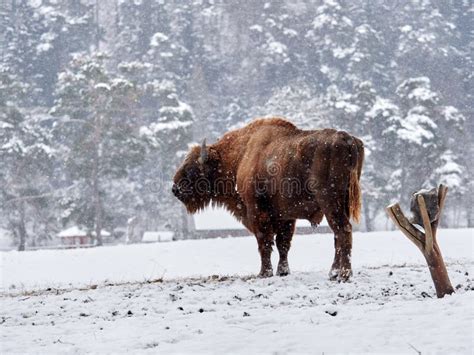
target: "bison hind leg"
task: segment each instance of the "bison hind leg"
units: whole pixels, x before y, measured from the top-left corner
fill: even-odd
[[[341,268],[340,266],[335,266],[334,263],[329,272],[329,277],[330,281],[332,281],[347,282],[350,278],[352,275],[352,269],[345,267]]]
[[[287,276],[290,274],[290,270],[289,267],[288,262],[284,263],[279,263],[276,274],[278,276],[284,277],[282,276]]]
[[[277,276],[286,276],[290,274],[290,270],[288,262],[288,253],[291,246],[291,241],[294,233],[295,225],[295,220],[289,221],[282,221],[277,224],[276,232],[276,243],[279,254],[279,261],[277,271]]]
[[[329,275],[330,280],[346,282],[352,275],[351,261],[352,239],[352,228],[348,216],[342,211],[339,210],[332,213],[326,214],[329,226],[330,226],[334,233],[334,238],[335,254],[333,263]]]

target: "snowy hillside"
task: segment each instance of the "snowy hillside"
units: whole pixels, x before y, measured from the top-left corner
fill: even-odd
[[[473,230],[439,230],[440,243],[456,294],[437,300],[430,276],[420,252],[399,232],[355,233],[353,254],[354,276],[351,282],[343,284],[328,281],[327,275],[333,254],[332,235],[296,236],[289,258],[293,274],[285,278],[255,279],[259,261],[254,238],[239,238],[107,247],[93,249],[2,253],[1,340],[3,352],[145,352],[278,353],[293,352],[316,353],[349,352],[444,353],[472,353],[472,334],[474,274]]]

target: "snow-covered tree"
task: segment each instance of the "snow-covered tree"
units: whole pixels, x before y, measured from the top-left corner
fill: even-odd
[[[72,6],[64,7],[60,3],[47,1],[39,4],[29,1],[13,1],[14,5],[6,12],[6,21],[0,24],[0,29],[5,31],[4,36],[7,44],[4,49],[3,61],[25,82],[30,84],[28,99],[30,104],[39,105],[52,105],[54,87],[58,72],[68,63],[70,54],[79,51],[87,50],[96,31],[93,19],[92,7],[77,2]]]
[[[103,126],[103,142],[119,142],[115,131],[124,125],[123,136],[132,137],[139,148],[121,152],[122,146],[114,143],[106,146],[127,162],[100,176],[103,220],[107,226],[125,226],[126,220],[138,215],[150,229],[169,224],[179,230],[184,225],[176,201],[158,181],[169,181],[188,144],[206,137],[211,142],[229,129],[258,116],[283,115],[305,128],[333,127],[346,130],[361,137],[365,142],[367,154],[363,175],[364,204],[367,229],[374,228],[377,217],[389,200],[407,199],[412,189],[443,182],[450,186],[450,196],[456,196],[457,206],[447,204],[446,212],[460,223],[474,224],[474,206],[470,193],[474,173],[472,159],[474,145],[469,133],[474,130],[472,76],[472,5],[470,1],[447,2],[432,1],[378,2],[332,0],[227,2],[222,0],[155,1],[149,0],[99,2],[70,0],[46,1],[1,1],[0,10],[0,65],[11,81],[5,87],[22,89],[2,94],[2,114],[20,122],[13,128],[4,124],[0,129],[0,137],[26,136],[23,132],[48,136],[54,128],[54,160],[49,180],[36,177],[39,194],[55,191],[51,197],[25,201],[25,229],[28,235],[51,235],[50,230],[59,228],[57,220],[70,221],[95,229],[94,188],[85,175],[80,178],[81,165],[87,166],[93,154],[93,144],[80,145],[80,139],[91,140],[86,127],[97,127],[97,112],[120,125]],[[110,51],[110,57],[101,59],[92,54],[88,69],[74,67],[79,59],[99,48]],[[10,171],[6,167],[0,171],[3,179],[13,179]],[[70,100],[67,114],[59,111],[66,97]],[[56,118],[54,127],[47,114],[54,105]],[[13,164],[15,158],[3,156],[2,165]],[[116,112],[107,104],[108,100],[117,104]],[[36,207],[40,201],[48,204],[48,208]],[[137,150],[141,158],[128,157]]]
[[[328,108],[325,101],[326,97],[317,94],[307,85],[303,82],[297,82],[292,85],[285,86],[274,91],[266,103],[262,107],[258,107],[253,110],[252,115],[248,118],[266,116],[275,116],[286,117],[299,126],[303,128],[310,129],[324,128],[331,125],[330,108]]]
[[[146,179],[149,183],[144,185],[145,189],[154,186],[155,190],[154,198],[159,208],[158,213],[163,219],[162,224],[172,225],[178,234],[185,235],[189,228],[188,219],[183,208],[169,193],[171,180],[178,165],[188,151],[188,145],[192,140],[192,127],[194,120],[192,108],[178,98],[174,84],[168,80],[152,82],[153,90],[160,104],[159,115],[155,122],[141,128],[141,135],[156,149],[156,153],[150,156],[151,161],[145,165],[150,170],[145,173]],[[175,219],[177,214],[183,216],[179,219]]]
[[[397,88],[397,93],[400,99],[401,117],[400,126],[397,132],[398,137],[403,144],[400,148],[401,156],[400,192],[402,193],[401,199],[406,202],[406,191],[416,191],[421,187],[432,186],[444,181],[446,176],[450,176],[452,182],[452,175],[463,173],[458,169],[452,169],[444,170],[440,167],[450,162],[451,167],[458,158],[448,148],[454,142],[450,142],[450,133],[457,130],[462,130],[464,119],[455,109],[443,106],[439,95],[431,89],[430,81],[426,76],[404,80]],[[460,188],[459,184],[453,187],[453,192]]]
[[[7,218],[2,222],[7,223],[19,246],[19,250],[24,250],[28,239],[28,231],[32,229],[34,225],[42,223],[47,236],[53,231],[49,229],[50,215],[46,213],[41,216],[38,212],[47,207],[51,193],[51,183],[52,161],[56,151],[51,147],[52,139],[49,120],[44,121],[44,115],[28,113],[21,104],[29,88],[4,66],[0,66],[0,204],[2,212]],[[40,238],[43,234],[35,229]]]
[[[289,16],[288,11],[283,5],[283,1],[261,2],[260,17],[249,27],[250,33],[250,39],[254,50],[250,58],[254,63],[257,82],[257,89],[262,96],[268,93],[268,89],[275,86],[279,87],[286,84],[297,76],[298,70],[302,68],[298,66],[298,52],[293,50],[293,46],[298,45],[296,40],[300,34],[294,27],[295,23],[293,19]]]
[[[58,139],[67,147],[64,163],[67,168],[67,179],[71,180],[80,191],[76,199],[66,201],[73,217],[90,230],[95,230],[98,245],[102,245],[101,232],[111,212],[104,209],[104,200],[105,188],[112,180],[126,177],[131,169],[139,165],[144,159],[145,147],[139,136],[134,107],[140,94],[140,88],[124,78],[109,72],[105,65],[106,56],[100,52],[90,55],[76,54],[67,70],[60,73],[56,90],[56,104],[51,112],[59,118],[56,124]]]

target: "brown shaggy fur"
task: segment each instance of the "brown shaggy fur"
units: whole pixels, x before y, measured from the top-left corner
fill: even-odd
[[[289,273],[287,257],[294,231],[296,219],[306,219],[317,226],[325,215],[335,235],[335,256],[330,275],[331,279],[347,280],[351,274],[352,228],[349,219],[359,220],[361,208],[360,178],[364,155],[363,141],[347,133],[333,129],[313,130],[301,130],[282,118],[256,119],[242,128],[228,132],[217,142],[204,148],[197,146],[192,149],[174,177],[173,193],[184,203],[190,213],[194,213],[211,204],[224,206],[256,236],[261,257],[261,277],[274,275],[270,259],[274,236],[280,256],[277,275],[285,275]]]

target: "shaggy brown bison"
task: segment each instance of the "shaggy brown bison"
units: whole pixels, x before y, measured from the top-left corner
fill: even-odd
[[[243,128],[228,132],[214,144],[193,147],[176,173],[172,190],[175,196],[184,203],[189,213],[194,213],[211,204],[224,206],[256,236],[261,259],[260,277],[268,277],[273,275],[271,256],[273,241],[276,234],[276,244],[280,257],[276,275],[286,275],[290,272],[287,257],[295,227],[295,219],[307,219],[314,225],[319,225],[324,215],[335,235],[335,255],[330,274],[330,279],[346,281],[352,273],[351,267],[352,229],[350,218],[358,222],[361,206],[361,198],[359,182],[363,162],[364,150],[362,141],[345,132],[332,129],[312,130],[302,130],[282,118],[256,119]]]

